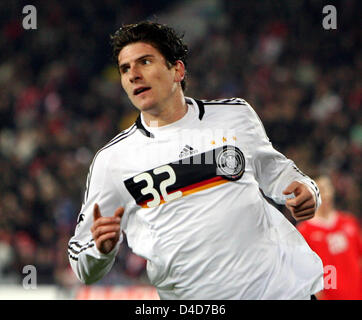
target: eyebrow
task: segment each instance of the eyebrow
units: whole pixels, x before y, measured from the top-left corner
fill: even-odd
[[[151,54],[146,54],[140,57],[135,60],[137,62],[143,60],[144,58],[153,57],[155,56]],[[121,69],[125,67],[125,66],[129,66],[129,63],[128,62],[121,64],[119,67],[119,69]]]

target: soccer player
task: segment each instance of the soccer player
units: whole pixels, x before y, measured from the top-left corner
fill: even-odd
[[[313,250],[319,255],[323,262],[325,270],[325,281],[324,290],[317,294],[318,299],[327,300],[358,300],[362,299],[362,274],[361,269],[362,247],[360,228],[358,221],[351,213],[337,210],[334,203],[334,187],[329,177],[324,175],[316,179],[323,201],[321,205],[318,209],[313,219],[299,223],[297,227]]]
[[[112,37],[113,52],[119,67],[122,87],[135,107],[141,112],[133,125],[116,136],[97,152],[90,167],[84,199],[74,236],[70,239],[68,251],[71,265],[78,278],[87,285],[100,279],[112,268],[119,246],[125,234],[133,252],[147,260],[147,273],[151,283],[155,286],[161,299],[308,299],[323,288],[323,267],[320,259],[309,247],[295,227],[267,201],[264,195],[288,207],[296,220],[311,219],[320,203],[319,191],[314,182],[297,168],[295,164],[273,148],[255,111],[245,100],[238,98],[215,100],[200,100],[184,96],[187,52],[187,47],[171,27],[149,22],[122,26]]]

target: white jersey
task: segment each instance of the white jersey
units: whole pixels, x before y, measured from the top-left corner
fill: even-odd
[[[208,101],[185,98],[189,109],[183,118],[171,124],[159,127],[147,126],[140,115],[135,124],[118,135],[97,153],[90,167],[84,201],[74,236],[70,239],[68,252],[71,265],[79,279],[85,283],[93,283],[105,275],[113,265],[122,237],[114,250],[108,254],[101,254],[96,247],[90,229],[93,222],[93,206],[98,202],[102,216],[112,216],[119,205],[125,208],[121,227],[133,252],[147,260],[147,272],[151,283],[156,287],[161,299],[304,299],[323,289],[323,267],[320,258],[312,251],[296,228],[273,206],[266,200],[264,195],[283,205],[286,199],[282,192],[294,180],[306,183],[315,194],[319,206],[320,200],[319,192],[314,182],[297,168],[294,163],[273,148],[256,113],[248,103],[238,98]]]

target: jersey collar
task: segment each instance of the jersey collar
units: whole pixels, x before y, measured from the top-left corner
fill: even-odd
[[[199,113],[198,117],[200,121],[201,121],[204,115],[205,111],[204,105],[202,101],[200,100],[194,99],[189,97],[185,97],[185,100],[187,104],[197,106]],[[154,134],[150,132],[146,129],[142,123],[141,119],[141,115],[140,113],[135,122],[136,127],[140,130],[141,133],[147,137],[152,138],[154,138]]]

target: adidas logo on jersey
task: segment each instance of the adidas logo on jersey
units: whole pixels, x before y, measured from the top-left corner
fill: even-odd
[[[180,151],[179,158],[187,157],[185,156],[190,156],[194,154],[198,153],[198,150],[195,149],[188,145],[185,145],[185,146],[181,152]]]

